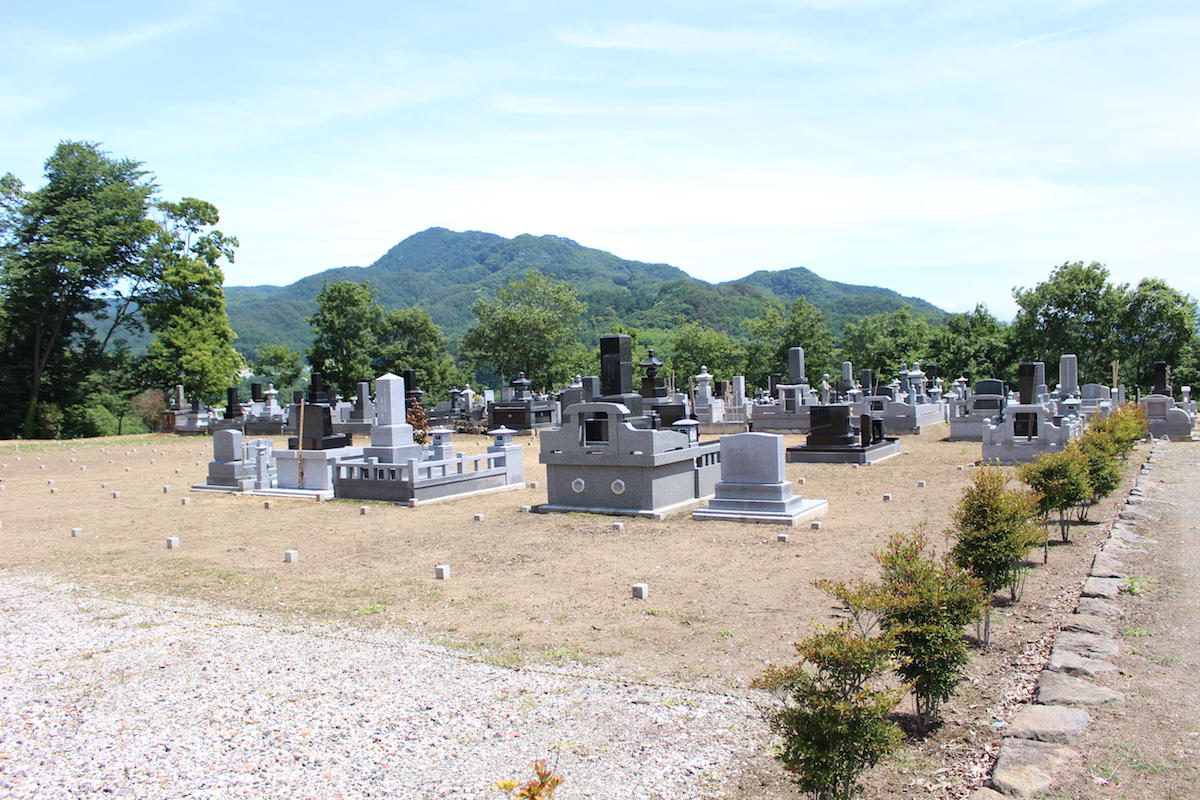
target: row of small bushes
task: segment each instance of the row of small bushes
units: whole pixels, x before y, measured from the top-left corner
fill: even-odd
[[[948,535],[956,541],[947,555],[933,554],[924,531],[892,536],[886,548],[873,554],[880,568],[880,580],[849,583],[818,581],[816,585],[840,601],[849,618],[796,644],[801,660],[790,666],[768,669],[754,684],[781,692],[787,700],[770,718],[783,740],[780,758],[801,790],[821,800],[844,800],[857,794],[859,775],[901,745],[904,734],[891,715],[904,690],[913,695],[915,731],[923,733],[938,721],[940,705],[950,697],[970,660],[970,645],[962,629],[975,621],[979,646],[990,645],[992,603],[996,593],[1007,588],[1012,602],[1018,602],[1027,570],[1025,558],[1039,543],[1048,554],[1048,534],[1044,524],[1051,511],[1058,511],[1061,536],[1067,542],[1071,508],[1081,522],[1086,516],[1086,506],[1114,492],[1121,480],[1120,462],[1146,433],[1146,422],[1141,410],[1130,405],[1091,425],[1087,433],[1061,453],[1046,455],[1018,470],[1028,489],[1009,488],[1009,475],[996,465],[979,468],[957,505]],[[895,672],[903,689],[888,688],[886,675]]]

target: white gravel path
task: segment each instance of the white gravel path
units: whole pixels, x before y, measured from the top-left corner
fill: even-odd
[[[566,779],[558,795],[563,800],[586,798],[718,798],[739,758],[762,747],[765,735],[760,713],[748,699],[490,667],[385,633],[332,633],[327,629],[278,628],[272,620],[191,606],[169,610],[106,600],[44,578],[0,573],[0,798],[220,798],[500,798],[491,787],[501,777],[528,780],[530,760],[549,756]]]

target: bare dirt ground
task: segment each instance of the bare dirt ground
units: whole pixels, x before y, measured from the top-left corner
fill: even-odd
[[[945,442],[945,425],[902,440],[902,455],[871,467],[788,464],[788,477],[807,479],[798,492],[831,502],[821,530],[693,521],[684,514],[662,522],[626,518],[624,531],[614,532],[610,516],[522,514],[520,507],[545,501],[545,470],[537,462],[537,439],[526,441],[526,479],[543,487],[409,509],[391,504],[273,498],[268,510],[263,498],[188,492],[206,473],[212,440],[152,435],[65,443],[0,444],[0,570],[56,575],[110,597],[153,595],[198,599],[307,623],[389,628],[502,665],[566,664],[582,672],[741,694],[767,663],[794,660],[793,642],[836,617],[837,608],[811,584],[818,578],[852,579],[876,574],[871,555],[890,535],[923,524],[939,548],[951,513],[979,453],[979,444]],[[869,776],[869,797],[961,797],[985,776],[999,738],[996,729],[1029,694],[1061,615],[1071,611],[1089,561],[1105,534],[1116,500],[1091,512],[1091,523],[1075,527],[1073,543],[1051,548],[1049,565],[1032,568],[1022,602],[996,610],[992,649],[977,654],[958,696],[945,711],[946,723],[927,739],[915,742]],[[796,796],[764,742],[761,756],[747,763],[727,793],[740,798]],[[477,453],[488,444],[484,438],[458,437],[456,448]],[[632,601],[629,586],[649,582],[650,600]],[[445,563],[454,569],[451,581],[435,581],[432,567]],[[283,564],[283,551],[299,549],[300,563]],[[180,549],[164,549],[166,536],[180,536]],[[788,544],[775,541],[782,530],[791,534]]]

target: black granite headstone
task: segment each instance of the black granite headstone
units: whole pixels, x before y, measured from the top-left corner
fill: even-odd
[[[231,387],[227,389],[227,397],[226,408],[224,414],[224,419],[232,419],[239,418],[243,416],[237,387]]]
[[[771,373],[768,377],[768,392],[771,396],[775,396],[776,386],[780,383],[782,376],[780,373]]]
[[[824,406],[818,405],[810,407],[810,432],[806,441],[808,446],[829,447],[827,446],[844,447],[855,446],[857,438],[852,431],[850,406],[840,405]]]
[[[1003,382],[997,379],[983,379],[975,383],[974,390],[975,394],[995,395],[1006,396],[1007,390]]]
[[[582,378],[583,394],[583,402],[589,402],[598,398],[601,393],[600,389],[601,385],[599,376],[585,376]]]
[[[875,380],[873,370],[868,368],[859,369],[859,381],[861,388],[865,395],[869,396],[875,394]]]
[[[251,391],[252,401],[258,403],[265,402],[265,397],[263,391],[263,385],[260,383],[251,383],[250,387]]]
[[[1154,379],[1152,389],[1153,394],[1172,396],[1173,387],[1169,383],[1169,369],[1166,361],[1158,361],[1153,363],[1153,371]]]
[[[305,401],[305,392],[300,390],[295,390],[292,394],[292,404],[299,404]]]
[[[1036,397],[1037,362],[1022,362],[1019,366],[1018,370],[1019,402],[1024,405],[1034,404]]]
[[[631,393],[633,389],[632,378],[631,342],[630,336],[623,334],[601,335],[600,342],[601,391],[603,396],[616,396]]]
[[[303,408],[300,437],[289,437],[288,448],[294,450],[323,450],[349,446],[352,441],[350,434],[333,434],[331,411],[329,406],[324,404],[318,405],[305,404]],[[296,408],[297,419],[300,419],[299,408]]]
[[[308,402],[313,403],[323,403],[328,401],[322,376],[320,372],[314,371],[311,375],[310,385],[308,392]]]

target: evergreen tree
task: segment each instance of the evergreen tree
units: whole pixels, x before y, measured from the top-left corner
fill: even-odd
[[[183,384],[186,394],[210,401],[218,399],[226,388],[235,382],[243,361],[232,345],[235,337],[227,316],[222,286],[224,278],[219,262],[222,257],[232,262],[237,240],[211,228],[220,220],[217,209],[209,203],[192,198],[185,198],[177,203],[162,202],[159,206],[165,218],[156,250],[163,267],[159,285],[143,309],[143,316],[154,335],[143,363],[143,371],[150,381],[162,387]]]
[[[341,280],[325,284],[317,299],[318,310],[309,320],[313,335],[313,343],[308,353],[309,361],[314,370],[321,372],[324,382],[338,391],[341,396],[348,397],[355,393],[357,381],[374,378],[371,359],[377,348],[377,330],[384,311],[375,298],[374,290],[366,283]]]

